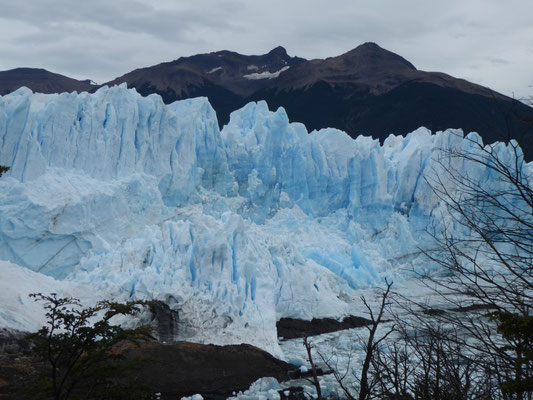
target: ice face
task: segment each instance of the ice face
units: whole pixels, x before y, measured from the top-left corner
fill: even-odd
[[[91,95],[87,93],[52,95],[33,94],[25,87],[3,98],[0,104],[0,129],[2,141],[0,160],[11,167],[10,175],[23,182],[34,180],[51,167],[78,171],[98,180],[111,180],[137,173],[153,175],[159,179],[160,190],[164,199],[173,205],[179,205],[187,201],[196,186],[201,185],[206,188],[220,190],[223,194],[232,189],[232,183],[218,129],[215,113],[205,98],[193,99],[165,106],[159,96],[142,97],[122,85],[111,88],[104,88]]]
[[[183,327],[179,335],[217,344],[248,342],[278,354],[275,321],[282,317],[338,317],[352,313],[350,299],[356,288],[380,285],[385,277],[403,280],[406,268],[429,268],[418,251],[429,223],[443,223],[439,210],[442,206],[428,184],[441,167],[443,150],[474,150],[481,137],[452,130],[433,134],[423,127],[404,137],[390,136],[384,143],[362,136],[354,140],[336,128],[309,133],[302,124],[290,123],[283,108],[272,113],[265,102],[251,103],[231,115],[230,122],[220,133],[215,113],[205,98],[191,99],[165,105],[157,95],[144,97],[124,86],[100,89],[94,94],[37,95],[24,88],[0,98],[0,164],[12,167],[0,180],[0,258],[34,271],[49,287],[49,277],[88,287],[103,297],[174,299],[181,309]],[[491,182],[490,171],[481,166],[453,165],[480,180]],[[503,144],[496,147],[503,160],[513,161],[514,153]]]

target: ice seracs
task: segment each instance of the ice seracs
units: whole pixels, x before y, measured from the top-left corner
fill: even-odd
[[[274,322],[280,318],[340,317],[351,313],[351,299],[355,289],[380,284],[386,276],[401,281],[407,269],[432,268],[417,252],[429,222],[440,223],[439,202],[424,177],[434,173],[443,149],[474,149],[479,136],[471,133],[466,141],[458,130],[433,134],[423,127],[405,137],[390,136],[383,144],[366,136],[354,140],[336,128],[309,133],[301,123],[290,123],[283,108],[272,113],[265,102],[251,103],[233,113],[228,124],[220,132],[215,114],[205,97],[165,105],[157,94],[144,97],[124,86],[100,89],[95,93],[44,95],[22,89],[0,98],[0,164],[12,167],[0,180],[0,260],[6,260],[14,288],[30,273],[32,283],[42,279],[44,292],[49,289],[52,277],[68,287],[85,287],[102,297],[171,299],[181,308],[180,338],[223,344],[248,342],[280,355]],[[12,304],[11,292],[0,292],[0,323],[15,327],[22,326],[6,313],[6,304]],[[490,182],[488,171],[480,166],[468,172]],[[497,150],[510,160],[514,154],[503,144]],[[19,312],[31,319],[32,309],[24,303]]]

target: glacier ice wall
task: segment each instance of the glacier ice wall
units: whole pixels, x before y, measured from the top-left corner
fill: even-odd
[[[0,127],[1,137],[0,160],[11,167],[10,175],[23,182],[36,179],[51,167],[79,171],[95,179],[110,180],[136,173],[152,175],[158,178],[163,198],[173,205],[178,205],[188,200],[195,187],[199,185],[226,193],[232,190],[232,180],[227,168],[226,157],[221,140],[214,111],[205,98],[194,99],[165,106],[159,96],[142,97],[128,92],[124,86],[101,91],[93,95],[87,93],[52,95],[33,94],[24,87],[0,101]]]
[[[481,137],[473,133],[463,140],[462,132],[450,130],[433,135],[423,127],[405,137],[390,136],[383,144],[364,136],[354,140],[336,128],[309,133],[302,124],[290,123],[283,108],[271,113],[265,102],[251,103],[231,115],[229,124],[219,131],[215,113],[204,97],[165,105],[157,95],[143,97],[124,86],[100,89],[95,93],[49,95],[35,94],[24,88],[0,98],[0,164],[12,167],[0,180],[0,258],[39,273],[97,291],[103,296],[174,299],[183,313],[181,336],[221,343],[250,342],[277,353],[275,321],[281,317],[339,317],[353,312],[349,305],[355,289],[380,284],[385,277],[400,279],[411,269],[428,267],[418,250],[429,222],[440,223],[439,201],[425,181],[436,172],[443,149],[474,150]],[[479,166],[468,172],[478,179],[490,180],[490,172]],[[511,160],[514,155],[505,145],[498,145],[503,158]],[[472,166],[453,165],[461,170]]]

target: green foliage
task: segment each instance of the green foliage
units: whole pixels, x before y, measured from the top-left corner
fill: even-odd
[[[497,322],[497,330],[506,342],[502,349],[507,352],[511,353],[514,359],[516,371],[516,379],[507,381],[502,384],[502,391],[507,394],[525,393],[533,391],[533,379],[530,372],[533,368],[533,316],[507,312],[503,311],[498,311],[489,314],[490,319]]]
[[[77,399],[148,399],[153,391],[136,383],[132,383],[132,372],[142,360],[126,360],[117,347],[121,342],[145,339],[150,332],[149,327],[145,326],[133,329],[126,329],[112,323],[113,317],[121,315],[133,315],[139,311],[144,302],[133,302],[121,303],[102,301],[92,307],[82,308],[78,299],[57,297],[55,293],[48,295],[39,293],[29,295],[45,304],[47,324],[29,337],[35,343],[34,354],[49,365],[46,373],[42,375],[37,394],[38,398],[52,398],[56,400]]]
[[[0,165],[0,178],[5,172],[9,171],[10,167],[8,166]]]

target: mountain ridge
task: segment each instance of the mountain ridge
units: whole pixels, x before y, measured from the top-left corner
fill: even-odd
[[[23,86],[28,87],[34,91],[47,94],[76,91],[78,92],[87,91],[91,91],[96,85],[92,85],[90,80],[86,80],[82,81],[75,79],[40,68],[21,67],[5,71],[0,71],[0,95],[4,95],[12,92]]]
[[[489,88],[456,78],[441,72],[420,71],[408,60],[369,41],[339,56],[308,60],[288,54],[285,48],[279,46],[262,55],[244,55],[226,50],[189,56],[147,67],[136,69],[99,86],[93,86],[84,81],[68,81],[70,78],[51,73],[48,87],[28,79],[28,86],[33,90],[48,93],[60,91],[82,90],[93,91],[100,87],[125,83],[144,96],[154,93],[159,94],[167,105],[177,100],[202,96],[207,97],[215,110],[220,127],[228,123],[230,113],[251,101],[266,100],[272,108],[284,107],[291,120],[304,123],[310,131],[333,126],[346,132],[353,138],[361,134],[370,135],[383,141],[390,133],[404,135],[422,125],[435,132],[449,128],[460,128],[466,132],[477,131],[487,142],[519,140],[527,159],[533,159],[533,108]],[[0,94],[5,94],[24,80],[20,77],[7,88],[5,72],[0,72]]]

